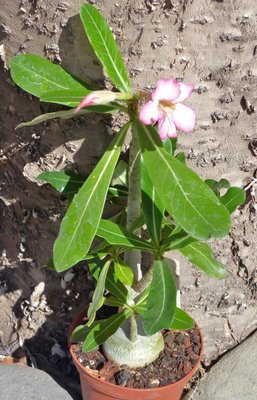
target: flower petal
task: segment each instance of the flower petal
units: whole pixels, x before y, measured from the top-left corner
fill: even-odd
[[[180,84],[175,79],[171,78],[169,79],[161,79],[157,81],[157,84],[151,95],[152,100],[155,101],[165,100],[169,101],[173,101],[177,99],[180,95],[181,91],[180,90]]]
[[[172,120],[177,128],[184,132],[189,133],[193,131],[195,127],[196,123],[196,114],[194,110],[189,107],[185,106],[184,104],[178,103],[172,115],[171,116]]]
[[[194,85],[192,84],[188,84],[181,82],[179,82],[179,85],[181,93],[180,94],[176,100],[176,102],[181,102],[190,97],[194,88]]]
[[[141,107],[139,114],[139,119],[142,123],[146,125],[150,125],[156,122],[157,122],[159,116],[158,113],[158,103],[150,100]]]
[[[163,114],[163,115],[159,117],[158,124],[158,129],[159,135],[161,140],[164,140],[170,137],[175,138],[173,137],[177,137],[176,132],[176,128],[171,118],[171,114]]]
[[[79,112],[81,108],[91,105],[102,104],[108,103],[113,101],[116,99],[117,95],[115,92],[102,90],[104,91],[94,91],[90,93],[85,97],[83,98],[81,102],[75,110],[75,112]]]

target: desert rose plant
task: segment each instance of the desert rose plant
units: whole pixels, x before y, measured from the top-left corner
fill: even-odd
[[[167,251],[177,250],[188,260],[211,277],[221,279],[226,276],[225,266],[216,260],[210,247],[206,241],[212,238],[222,238],[229,233],[231,224],[230,215],[245,198],[243,189],[230,186],[227,180],[203,180],[187,166],[185,154],[176,151],[177,130],[188,134],[196,128],[196,113],[183,102],[193,93],[194,85],[180,82],[172,78],[158,80],[153,91],[133,91],[124,63],[111,31],[103,17],[95,7],[89,4],[82,4],[80,15],[87,36],[95,53],[116,89],[100,91],[94,90],[58,66],[37,55],[19,55],[11,59],[10,65],[12,78],[17,85],[44,101],[66,105],[69,109],[42,115],[29,122],[22,123],[19,127],[33,125],[55,117],[70,118],[93,112],[113,113],[121,111],[127,113],[127,122],[113,138],[112,142],[90,175],[85,178],[65,171],[44,172],[39,177],[68,197],[69,206],[61,224],[59,234],[54,245],[53,263],[56,271],[63,272],[85,259],[96,282],[96,287],[87,312],[87,323],[76,328],[72,335],[72,341],[83,341],[83,351],[87,352],[102,344],[106,357],[120,365],[124,364],[134,367],[143,366],[157,358],[164,346],[162,329],[188,329],[194,327],[194,321],[186,312],[176,306],[176,287],[172,271],[164,256]],[[104,207],[108,202],[119,203],[119,213],[110,219],[102,219]],[[129,131],[131,135],[128,163],[119,160],[123,144]],[[107,318],[97,319],[98,312],[103,305],[114,307],[117,311]],[[150,265],[142,265],[142,253],[149,253]]]

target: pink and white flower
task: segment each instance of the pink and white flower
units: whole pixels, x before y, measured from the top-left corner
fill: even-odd
[[[189,107],[185,106],[182,102],[190,96],[194,88],[194,84],[188,84],[180,82],[172,78],[168,79],[164,79],[158,80],[156,87],[152,92],[150,96],[150,100],[141,107],[139,114],[139,120],[146,125],[151,125],[158,122],[158,130],[161,140],[177,137],[176,129],[178,129],[184,132],[189,133],[194,130],[196,123],[196,114],[194,110]]]

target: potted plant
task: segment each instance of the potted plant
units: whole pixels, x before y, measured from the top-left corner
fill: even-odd
[[[133,91],[122,58],[111,31],[103,17],[95,7],[89,4],[83,4],[80,13],[85,31],[94,51],[117,90],[96,91],[53,63],[36,55],[18,55],[10,60],[12,78],[18,86],[44,101],[66,105],[71,109],[42,115],[29,122],[21,123],[19,127],[33,125],[52,118],[71,118],[91,112],[113,113],[120,111],[127,114],[127,122],[114,137],[112,142],[90,175],[86,178],[64,171],[43,172],[38,178],[49,183],[62,193],[68,196],[69,206],[61,224],[59,234],[54,245],[53,265],[58,272],[66,271],[82,260],[86,260],[91,273],[96,281],[96,287],[90,304],[84,314],[74,320],[70,334],[71,351],[80,374],[84,400],[119,399],[179,399],[185,384],[195,371],[199,363],[203,344],[200,330],[186,312],[177,307],[176,300],[177,290],[172,270],[165,256],[166,251],[178,250],[183,256],[210,276],[219,279],[226,277],[225,267],[216,260],[209,245],[205,242],[211,238],[221,238],[228,234],[231,225],[230,214],[246,199],[243,189],[230,186],[228,180],[222,179],[218,182],[211,179],[204,181],[186,165],[185,154],[176,151],[176,131],[193,132],[196,122],[195,112],[183,103],[193,92],[194,86],[172,79],[160,79],[153,91]],[[178,357],[175,342],[180,344],[184,351],[176,377],[170,363],[166,369],[170,372],[164,378],[153,379],[147,388],[139,389],[138,368],[145,368],[165,354],[165,360]],[[81,350],[90,354],[100,347],[107,365],[101,375],[102,366],[95,371],[80,364],[81,352],[71,342],[82,342]],[[123,144],[129,130],[132,134],[128,162],[119,161]],[[109,220],[102,217],[105,206],[110,201],[119,205],[119,212]],[[158,361],[154,369],[165,368],[165,364]],[[147,256],[147,262],[142,262],[142,253]],[[176,332],[186,330],[184,336]],[[130,369],[135,379],[132,383]]]

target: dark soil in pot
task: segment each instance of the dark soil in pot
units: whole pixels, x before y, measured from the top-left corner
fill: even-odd
[[[106,359],[101,349],[101,347],[88,353],[82,352],[82,343],[72,345],[73,350],[79,361],[84,367],[89,368],[91,373],[95,376],[99,378],[120,386],[139,389],[155,388],[165,386],[175,382],[181,379],[190,372],[196,363],[199,357],[201,349],[201,338],[198,329],[193,329],[181,332],[173,331],[163,331],[165,342],[165,347],[158,359],[142,368],[132,369],[125,365],[118,367]]]

